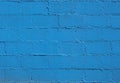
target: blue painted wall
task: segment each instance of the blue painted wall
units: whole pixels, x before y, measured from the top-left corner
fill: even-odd
[[[118,83],[120,80],[120,0],[0,0],[0,83],[13,83],[13,81],[18,83],[20,82],[25,83],[31,80],[33,83],[37,83],[37,81],[42,81],[50,83],[51,81],[58,82],[74,82],[72,83],[81,82],[107,82]]]

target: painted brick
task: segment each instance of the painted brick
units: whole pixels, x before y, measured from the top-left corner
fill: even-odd
[[[61,1],[57,1],[55,2],[50,2],[50,13],[52,13],[57,14],[55,13],[60,14],[76,14],[91,15],[110,15],[114,14],[112,15],[119,14],[120,12],[119,13],[120,8],[119,7],[120,3],[116,3],[106,2],[102,3],[104,2],[89,2],[85,1],[87,2],[72,1],[65,1],[67,2]]]
[[[33,43],[29,42],[31,43],[24,42],[26,43],[21,43],[17,42],[19,43],[6,43],[6,48],[7,46],[6,50],[6,54],[10,55],[8,54],[13,55],[11,54],[15,55],[13,54],[19,54],[20,55],[21,54],[26,55],[24,54],[29,55],[33,55],[31,54],[35,55],[33,54],[37,55],[35,54],[42,55],[51,54],[49,55],[54,54],[52,55],[57,54],[53,52],[56,51],[57,53],[57,44],[55,43],[49,43],[45,42],[47,43],[42,42],[38,43]],[[47,46],[50,44],[50,45],[48,48]]]
[[[20,15],[16,16],[17,15],[13,16],[8,16],[10,15],[6,16],[0,16],[0,26],[3,27],[27,27],[36,26],[40,26],[44,27],[44,26],[48,27],[53,26],[57,26],[58,21],[57,23],[57,17],[55,16],[42,16],[44,15],[40,16],[42,15],[38,16],[40,15],[36,16],[18,16]],[[43,19],[45,20],[42,20]]]
[[[117,71],[113,71],[113,72],[112,76],[113,74],[113,78],[112,78],[114,82],[119,82],[120,72],[118,69]]]
[[[13,40],[11,41],[15,40],[13,41],[18,40],[17,35],[15,34],[17,34],[16,30],[12,30],[0,29],[0,41],[9,41]]]
[[[4,78],[4,72],[3,74],[4,70],[0,70],[0,80],[3,80]]]
[[[75,1],[69,0],[37,0],[0,0],[0,83],[13,83],[13,81],[19,83],[24,83],[26,81],[36,83],[38,83],[34,81],[47,81],[47,83],[54,81],[62,83],[64,81],[76,83],[74,82],[83,82],[87,83],[92,82],[119,83],[120,79],[120,62],[119,58],[120,53],[119,48],[120,50],[120,22],[119,24],[120,18],[120,14],[119,16],[120,10],[120,4],[118,0],[73,0]]]
[[[118,29],[119,30],[114,30],[110,29],[112,30],[102,30],[102,36],[104,40],[111,40],[109,41],[119,40],[120,38],[118,35],[120,34],[120,30]]]
[[[88,81],[96,81],[97,80],[99,82],[111,82],[113,80],[110,78],[114,77],[112,75],[112,72],[110,71],[98,71],[100,70],[96,71],[90,70],[91,71],[87,70],[89,71],[85,71],[86,75],[86,80]],[[95,76],[97,77],[94,77]],[[93,80],[93,79],[94,79],[95,80]]]
[[[10,2],[12,3],[8,2],[4,2],[0,3],[0,14],[4,15],[4,14],[8,15],[9,14],[16,14],[14,15],[19,14],[21,15],[26,14],[47,14],[48,13],[47,8],[47,3],[46,2],[32,3],[18,3]]]
[[[0,12],[1,10],[0,14],[10,14],[14,13],[15,14],[20,13],[20,4],[16,3],[3,2],[1,3],[0,4]]]
[[[63,15],[65,16],[60,16],[60,25],[63,26],[94,26],[103,27],[107,26],[118,27],[120,26],[119,21],[120,16],[119,18],[119,16],[88,16],[74,15]]]
[[[32,2],[34,3],[30,2],[32,3],[22,3],[21,6],[21,13],[24,14],[46,14],[44,15],[48,14],[48,8],[47,10],[48,4],[47,2],[42,2],[36,3]]]
[[[119,51],[120,47],[120,42],[112,42],[112,53],[119,55],[120,53],[120,49]]]
[[[110,17],[108,16],[87,16],[73,15],[63,15],[65,16],[60,16],[60,25],[63,26],[101,26],[99,27],[104,26],[110,26],[109,20],[110,22]]]
[[[27,73],[27,71],[23,69],[21,70],[19,69],[19,70],[6,70],[6,72],[7,73],[5,77],[5,79],[12,81],[13,79],[14,81],[19,81],[19,80],[26,81],[26,80],[30,80],[31,78],[30,75],[28,75],[29,74],[29,72]],[[19,75],[15,76],[18,73]],[[14,76],[15,76],[15,77]]]
[[[5,44],[4,43],[0,43],[0,54],[4,54],[5,52]]]
[[[100,42],[96,43],[95,42],[93,43],[87,43],[85,44],[87,52],[87,54],[95,54],[93,53],[98,54],[104,54],[102,55],[106,54],[104,55],[108,54],[109,55],[111,51],[111,49],[109,48],[111,48],[109,43],[102,42],[104,43],[101,42],[99,43]]]

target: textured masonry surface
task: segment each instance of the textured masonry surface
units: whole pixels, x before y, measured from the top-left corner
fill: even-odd
[[[35,83],[41,82],[43,83],[59,82],[64,83],[62,82],[73,83],[85,82],[115,83],[119,83],[120,79],[120,0],[0,0],[0,83],[26,83],[30,82]]]

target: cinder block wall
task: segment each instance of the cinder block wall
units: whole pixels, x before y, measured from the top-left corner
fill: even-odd
[[[68,82],[72,83],[79,82],[107,82],[118,83],[120,80],[120,0],[0,0],[0,79],[1,83],[13,83],[13,81],[19,83],[20,81],[23,83],[26,81],[33,81],[34,83],[45,81],[49,83],[53,81],[56,82]]]

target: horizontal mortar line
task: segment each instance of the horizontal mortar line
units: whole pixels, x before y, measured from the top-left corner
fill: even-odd
[[[91,25],[87,27],[91,27],[93,29],[109,29],[116,30],[120,30],[120,27],[108,26],[101,26],[103,27],[99,26],[98,26]]]
[[[27,1],[23,0],[0,0],[0,2],[14,2],[18,3],[29,2],[49,2],[49,0],[25,0]]]
[[[120,30],[120,27],[116,27],[108,26],[103,27],[90,25],[91,26],[70,26],[60,27],[56,27],[52,29],[57,29],[62,30],[60,29],[71,30],[80,30],[82,29],[89,30],[87,29],[92,30],[97,30],[95,29],[104,30],[110,30],[108,29],[115,30]]]
[[[2,79],[0,80],[0,83],[108,83],[109,82],[109,83],[113,83],[114,81],[81,81],[81,80],[66,80],[66,81],[58,80],[57,82],[56,80],[47,80],[46,82],[45,80],[41,81],[40,80],[34,80],[33,78],[32,80],[4,80]],[[116,82],[116,81],[115,81]]]
[[[80,2],[120,2],[119,0],[52,0],[50,1],[55,1],[59,2],[68,1],[66,2],[70,1],[73,2],[75,1]]]
[[[108,70],[120,70],[120,68],[74,68],[76,67],[68,68],[70,67],[66,68],[31,68],[27,67],[29,68],[24,68],[24,66],[20,68],[11,67],[13,68],[9,67],[10,68],[0,68],[0,70],[83,70],[81,71],[86,70],[97,70],[101,71]]]
[[[119,53],[115,53],[109,52],[108,53],[104,54],[106,53],[86,53],[85,57],[86,56],[120,56],[120,54]]]
[[[76,39],[78,40],[65,40],[61,41],[57,40],[48,40],[50,41],[42,40],[19,40],[13,41],[15,40],[11,41],[13,40],[10,41],[0,40],[0,43],[46,43],[44,42],[51,43],[73,43],[78,44],[76,43],[80,44],[79,43],[83,44],[88,43],[98,43],[96,42],[100,43],[109,42],[107,43],[112,42],[120,42],[120,40],[82,40]]]
[[[101,40],[81,40],[77,39],[79,40],[74,40],[68,41],[70,40],[66,41],[68,40],[64,41],[61,42],[65,43],[84,43],[84,44],[88,42],[88,43],[92,43],[99,42],[97,43],[102,42],[100,43],[105,42],[120,42],[120,40],[103,40],[105,39]]]
[[[19,30],[17,31],[25,29],[26,30],[32,30],[30,29],[35,30],[59,30],[57,31],[64,30],[76,30],[74,31],[79,30],[94,30],[96,28],[35,28],[31,27],[33,28],[19,28],[21,29],[15,28],[0,28],[0,30]],[[112,29],[113,30],[120,30],[119,28],[114,29],[116,28]],[[107,28],[110,29],[112,28]],[[102,30],[104,29],[99,29]]]
[[[51,2],[106,2],[119,3],[120,1],[116,0],[117,1],[113,0],[108,1],[104,0],[51,0]],[[0,0],[0,2],[20,2],[18,3],[23,2],[49,2],[49,0],[29,0],[31,1],[27,0],[28,1],[20,0]]]
[[[0,54],[1,57],[13,56],[14,57],[27,57],[27,56],[31,57],[29,56],[34,57],[32,56],[37,57],[62,57],[60,56],[65,57],[81,57],[86,56],[84,57],[89,56],[102,56],[100,57],[105,56],[120,56],[120,54],[116,53],[110,53],[106,54],[102,53],[103,54],[99,53],[86,53],[74,55],[72,54],[66,54],[62,53],[54,54],[42,54],[38,53],[40,54],[36,54],[30,53],[32,54],[21,53],[17,53],[15,54]]]
[[[82,29],[89,30],[87,29],[92,30],[97,30],[95,29],[104,30],[110,30],[108,29],[115,30],[120,30],[120,27],[106,26],[95,26],[92,25],[88,26],[63,26],[49,27],[40,26],[36,26],[28,27],[30,26],[27,27],[23,26],[19,28],[17,27],[6,27],[2,26],[4,27],[0,26],[0,29],[11,30],[19,30],[23,29],[21,30],[26,29],[30,30],[33,29],[38,29],[36,30],[40,29],[41,31],[41,29],[45,30],[43,29],[50,30],[54,30],[52,29],[59,30],[84,30]]]
[[[106,14],[108,13],[104,14],[106,13],[100,14],[88,14],[84,13],[86,14],[74,13],[69,13],[71,12],[65,13],[51,13],[49,12],[45,14],[40,13],[42,14],[38,13],[34,14],[30,14],[21,13],[13,14],[15,13],[11,14],[5,14],[7,13],[0,14],[0,16],[67,16],[65,15],[70,16],[120,16],[120,13],[112,13]]]
[[[13,41],[6,41],[2,40],[4,41],[0,40],[0,43],[34,43],[32,42],[37,43],[41,43],[46,41],[44,40],[35,41],[33,40],[26,40],[28,41],[24,40],[26,41],[21,40]]]
[[[20,57],[24,56],[22,57],[27,56],[41,56],[39,57],[46,56],[50,57],[55,56],[68,56],[70,55],[62,54],[57,54],[59,55],[55,54],[57,55],[53,54],[54,55],[50,54],[52,55],[48,54],[50,55],[44,54],[21,54],[17,53],[19,54],[12,54],[14,55],[10,54],[12,55],[8,54],[0,54],[0,56],[13,56],[17,57],[22,56]]]
[[[66,27],[53,27],[49,28],[47,27],[43,27],[37,26],[39,27],[35,26],[37,27],[32,26],[34,27],[23,27],[25,26],[19,28],[13,27],[0,27],[0,29],[13,30],[18,30],[29,29],[27,30],[35,29],[40,30],[38,29],[42,30],[41,29],[54,30],[52,29],[59,30],[64,30],[62,29],[68,30],[66,29],[70,30],[68,29],[74,30],[78,29],[76,30],[81,29],[93,29],[95,28],[83,27],[77,27],[79,26],[69,27],[70,26]],[[119,29],[118,27],[117,29]]]
[[[51,13],[50,15],[63,16],[120,16],[120,13],[107,13],[95,14],[86,14],[88,13],[81,14],[76,12],[74,13],[69,12],[67,13]]]
[[[116,68],[112,69],[113,68],[109,69],[111,68],[45,68],[46,70],[50,70],[48,69],[53,70],[102,70],[100,71],[105,70],[120,70],[120,68]],[[33,70],[44,70],[44,68],[30,68]]]

